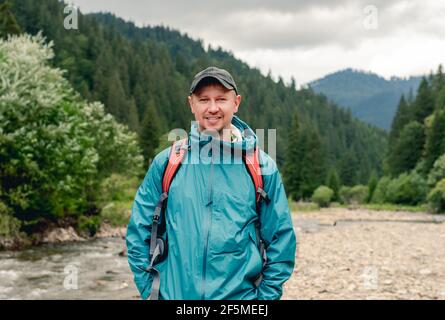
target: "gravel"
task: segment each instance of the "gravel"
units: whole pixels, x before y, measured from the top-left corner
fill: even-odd
[[[318,210],[317,212],[293,213],[294,226],[297,236],[297,248],[296,263],[293,275],[284,286],[282,299],[436,299],[445,300],[445,223],[441,216],[422,213],[375,211],[359,209],[350,210],[339,208]]]

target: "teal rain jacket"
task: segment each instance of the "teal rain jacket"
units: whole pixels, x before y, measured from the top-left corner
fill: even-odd
[[[271,201],[262,203],[260,218],[256,211],[254,184],[245,165],[237,155],[242,150],[251,150],[257,143],[257,137],[246,124],[234,115],[232,122],[244,134],[242,142],[229,142],[218,140],[207,134],[198,132],[196,122],[192,127],[188,138],[190,148],[170,187],[165,215],[168,238],[168,257],[155,266],[160,273],[160,299],[194,300],[217,299],[235,299],[244,300],[261,299],[274,300],[282,297],[282,285],[292,274],[295,262],[296,240],[284,187],[275,163],[262,149],[259,156],[263,172],[264,188]],[[153,274],[145,271],[149,263],[149,253],[150,233],[153,213],[162,190],[162,176],[169,157],[170,147],[156,156],[136,194],[127,231],[126,239],[129,265],[134,275],[134,280],[143,300],[150,296]],[[255,222],[259,217],[261,222],[261,236],[266,245],[267,263],[263,271],[264,277],[257,289],[253,282],[263,268],[255,233]]]

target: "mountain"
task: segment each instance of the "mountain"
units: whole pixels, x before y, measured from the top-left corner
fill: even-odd
[[[82,96],[89,100],[99,100],[105,104],[106,110],[143,137],[145,132],[153,129],[150,123],[157,122],[161,134],[176,128],[189,128],[192,117],[186,98],[191,79],[195,73],[210,65],[226,68],[235,78],[243,98],[238,115],[254,129],[265,129],[265,148],[268,152],[267,137],[268,129],[276,129],[276,158],[279,166],[284,165],[286,150],[296,147],[289,143],[289,134],[291,130],[293,115],[297,113],[302,128],[311,128],[318,136],[327,166],[326,172],[337,171],[342,179],[342,169],[353,154],[355,163],[354,180],[348,179],[349,183],[366,183],[372,171],[382,173],[382,160],[386,151],[387,135],[384,131],[355,119],[348,110],[344,110],[309,88],[295,90],[295,84],[286,85],[282,79],[275,81],[221,48],[204,48],[202,42],[178,31],[165,27],[139,27],[109,13],[90,14],[86,15],[79,13],[78,30],[67,30],[63,28],[63,2],[55,0],[11,0],[11,8],[22,30],[31,34],[41,31],[46,38],[54,42],[55,57],[53,62],[56,67],[66,70],[65,76]],[[144,156],[155,147],[150,143],[150,148],[144,149]]]
[[[387,130],[389,130],[402,94],[408,96],[417,90],[421,80],[420,76],[409,77],[407,79],[392,77],[389,81],[378,75],[373,73],[350,69],[346,69],[328,75],[318,80],[314,81],[308,84],[315,92],[324,94],[331,100],[342,107],[349,108],[354,116],[366,122]]]

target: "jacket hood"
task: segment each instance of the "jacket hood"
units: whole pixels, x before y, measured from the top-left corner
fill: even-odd
[[[229,142],[229,141],[220,140],[219,137],[215,137],[209,133],[203,132],[198,131],[199,125],[197,121],[193,121],[189,135],[189,146],[194,147],[198,145],[201,148],[209,143],[215,143],[219,144],[219,147],[225,150],[252,151],[258,143],[256,134],[254,132],[247,124],[238,117],[234,115],[231,122],[236,128],[240,130],[242,138],[242,141]]]

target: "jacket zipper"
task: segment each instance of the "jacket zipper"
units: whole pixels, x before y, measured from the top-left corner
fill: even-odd
[[[206,222],[206,238],[204,246],[203,265],[203,274],[202,291],[201,300],[205,300],[205,292],[206,272],[207,254],[209,238],[210,234],[210,229],[212,221],[212,215],[213,193],[212,185],[213,171],[213,153],[212,155],[210,168],[209,187],[209,200],[210,200],[208,204],[209,212],[209,217],[207,217]]]

